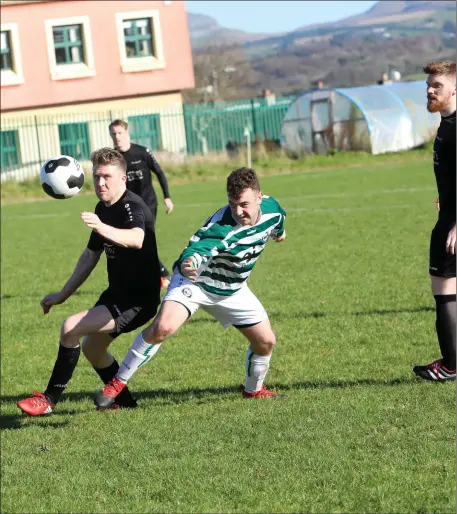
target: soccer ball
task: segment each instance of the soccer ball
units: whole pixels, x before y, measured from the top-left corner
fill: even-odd
[[[65,199],[70,198],[79,193],[84,183],[84,172],[79,162],[72,157],[64,155],[60,155],[47,160],[43,165],[40,174],[40,182],[44,191],[50,196],[56,199]]]

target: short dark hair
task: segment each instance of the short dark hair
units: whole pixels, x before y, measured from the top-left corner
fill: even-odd
[[[90,159],[92,163],[94,168],[96,168],[101,165],[113,165],[118,167],[122,170],[123,174],[126,174],[127,166],[126,160],[121,153],[109,147],[105,147],[95,151],[91,153]]]
[[[241,167],[231,172],[227,179],[227,193],[229,197],[234,198],[239,198],[242,192],[247,189],[251,189],[257,192],[260,192],[260,186],[258,178],[255,171],[253,169],[245,167]]]
[[[111,128],[116,126],[120,126],[126,130],[128,130],[128,123],[125,121],[121,119],[116,119],[111,122],[109,126],[109,130],[111,130]]]
[[[434,62],[429,62],[423,69],[424,73],[431,75],[448,76],[456,75],[456,63],[452,61],[438,61]]]

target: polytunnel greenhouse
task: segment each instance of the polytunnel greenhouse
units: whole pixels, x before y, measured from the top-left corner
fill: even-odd
[[[389,84],[348,88],[322,89],[307,92],[298,97],[290,106],[284,118],[281,129],[281,144],[291,156],[296,157],[309,153],[327,154],[336,150],[357,150],[377,154],[400,151],[416,147],[431,139],[440,122],[440,115],[428,113],[426,106],[426,87],[425,80],[412,82],[396,82]]]

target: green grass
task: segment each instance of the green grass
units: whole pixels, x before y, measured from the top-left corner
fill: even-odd
[[[84,194],[67,201],[50,201],[2,206],[2,513],[176,512],[455,512],[455,384],[422,383],[411,377],[411,365],[436,359],[439,353],[434,330],[434,304],[427,275],[429,234],[436,218],[434,180],[430,162],[380,162],[374,159],[325,170],[262,178],[263,191],[276,197],[288,213],[286,243],[269,243],[249,282],[269,312],[278,340],[267,381],[273,389],[289,394],[285,399],[253,402],[241,399],[237,388],[242,381],[246,343],[235,329],[226,330],[201,311],[132,379],[131,386],[141,405],[136,411],[97,413],[91,399],[101,383],[82,356],[64,400],[51,418],[35,419],[20,415],[14,403],[32,390],[45,388],[55,358],[60,323],[70,314],[92,305],[106,284],[103,262],[75,296],[43,317],[38,304],[42,296],[63,286],[90,234],[79,218],[79,212],[94,208],[95,197]],[[176,208],[171,216],[159,215],[158,238],[161,259],[171,265],[193,232],[225,200],[223,180],[172,187]],[[118,338],[112,352],[121,360],[134,338],[132,334]]]
[[[252,165],[261,176],[294,173],[300,173],[304,170],[326,169],[351,165],[366,166],[377,166],[392,163],[411,162],[411,160],[428,160],[434,143],[430,142],[420,148],[397,153],[391,153],[374,156],[365,152],[338,151],[331,155],[309,155],[299,159],[291,159],[282,151],[268,153],[264,151],[253,151]],[[237,167],[246,166],[247,160],[244,152],[240,152],[239,159],[229,160],[225,154],[190,157],[182,163],[170,162],[161,162],[171,185],[219,180],[224,180],[229,173]],[[1,192],[1,201],[3,205],[26,200],[43,199],[43,194],[38,177],[19,183],[9,180],[2,183]],[[87,175],[83,188],[83,193],[93,193],[94,189],[92,180],[90,176],[90,162],[83,163]]]

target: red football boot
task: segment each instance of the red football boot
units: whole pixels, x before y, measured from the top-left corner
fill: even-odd
[[[17,404],[20,410],[31,416],[47,416],[51,415],[55,406],[48,399],[45,395],[39,392],[33,392],[31,397],[18,401]]]
[[[99,410],[111,408],[115,402],[116,398],[126,386],[127,384],[120,381],[115,377],[103,387],[104,388],[97,393],[94,400],[96,406]]]
[[[251,398],[262,399],[276,397],[278,396],[278,394],[272,391],[267,390],[263,384],[262,388],[258,391],[252,393],[250,392],[246,392],[243,386],[242,393],[242,394],[244,398]]]

